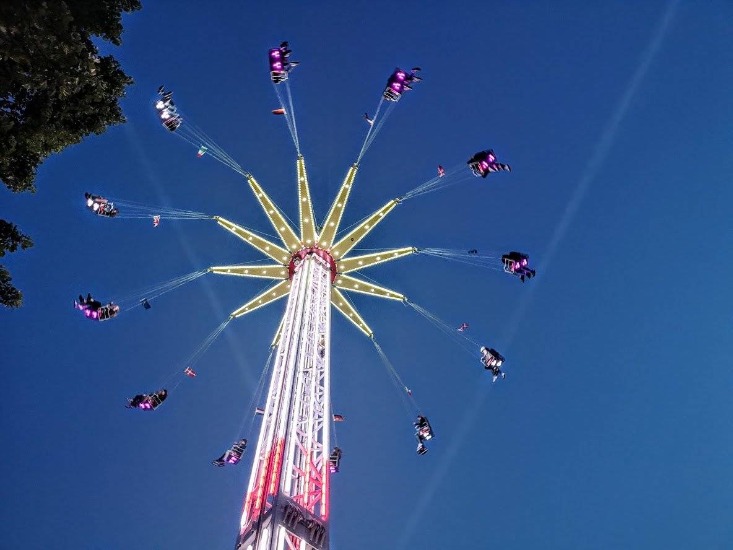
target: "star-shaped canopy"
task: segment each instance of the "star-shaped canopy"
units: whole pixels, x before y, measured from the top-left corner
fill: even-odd
[[[301,154],[297,160],[299,219],[299,235],[295,232],[279,209],[251,175],[247,176],[249,185],[280,239],[281,244],[274,243],[243,227],[221,217],[215,217],[216,222],[274,261],[268,265],[228,265],[211,267],[210,271],[219,274],[258,278],[274,279],[279,281],[231,313],[232,318],[243,316],[287,295],[290,289],[290,263],[293,256],[301,251],[317,249],[326,252],[334,261],[336,272],[333,276],[331,303],[364,334],[371,338],[374,333],[341,291],[357,292],[391,300],[405,301],[406,297],[400,293],[347,274],[378,264],[394,260],[418,251],[413,247],[406,247],[357,256],[348,257],[348,253],[378,225],[399,203],[399,199],[391,200],[366,218],[337,242],[336,238],[358,169],[358,163],[350,167],[319,231],[315,221],[304,158]]]

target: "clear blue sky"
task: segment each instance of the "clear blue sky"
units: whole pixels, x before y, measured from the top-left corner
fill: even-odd
[[[266,50],[287,38],[301,64],[291,78],[298,124],[317,214],[323,217],[367,130],[361,113],[373,110],[392,68],[421,65],[425,81],[400,102],[363,162],[345,222],[355,221],[434,175],[436,165],[452,166],[491,146],[514,170],[405,202],[362,244],[370,248],[401,246],[527,250],[537,265],[538,278],[524,285],[501,273],[419,256],[371,269],[367,274],[452,323],[470,322],[472,338],[498,348],[507,358],[507,379],[493,385],[477,361],[409,308],[356,295],[353,300],[432,422],[437,435],[425,457],[415,455],[411,424],[370,343],[335,312],[332,344],[333,404],[348,420],[337,428],[344,461],[332,487],[332,539],[335,550],[483,548],[523,549],[733,548],[733,405],[732,270],[733,63],[731,2],[377,2],[281,2],[275,5],[232,2],[150,2],[125,20],[124,44],[113,51],[135,81],[123,103],[128,122],[51,158],[39,170],[36,195],[15,195],[0,189],[1,212],[34,237],[35,248],[3,258],[26,297],[21,311],[2,311],[2,548],[232,548],[252,455],[235,468],[216,469],[209,463],[237,438],[285,302],[231,323],[198,365],[199,377],[183,383],[156,414],[137,414],[124,408],[126,397],[156,388],[230,312],[263,288],[263,282],[209,275],[109,323],[89,323],[70,307],[80,291],[109,299],[214,264],[247,262],[260,257],[211,221],[165,222],[155,230],[145,221],[96,219],[83,208],[84,191],[221,215],[250,228],[271,231],[243,179],[159,127],[151,102],[160,83],[174,89],[179,106],[259,181],[291,218],[296,218],[295,154],[283,120],[269,113],[278,104],[267,74]]]

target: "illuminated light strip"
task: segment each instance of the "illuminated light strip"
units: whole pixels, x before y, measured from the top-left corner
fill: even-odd
[[[327,483],[328,469],[328,462],[327,457],[329,456],[331,447],[331,418],[332,410],[330,398],[331,394],[330,363],[331,308],[330,300],[321,305],[321,318],[323,322],[324,332],[328,334],[328,339],[326,343],[326,351],[322,359],[324,367],[321,373],[321,378],[319,381],[319,398],[321,406],[321,410],[325,411],[320,420],[321,440],[320,444],[321,458],[320,466],[321,470],[321,503],[319,507],[320,518],[327,518],[327,502],[323,494],[327,494],[329,489]]]
[[[244,526],[258,516],[262,506],[262,502],[264,498],[264,488],[266,484],[266,479],[272,453],[272,449],[269,449],[266,460],[260,463],[260,469],[257,482],[254,488],[247,496],[245,503],[244,515],[245,519]]]
[[[406,301],[406,296],[381,286],[352,277],[348,275],[339,275],[334,282],[334,287],[360,293],[378,297],[400,301]]]
[[[231,232],[257,250],[268,256],[277,262],[286,265],[290,259],[290,253],[286,250],[249,230],[219,216],[214,216],[217,223]]]
[[[330,472],[328,462],[324,453],[323,462],[321,466],[322,470],[322,489],[320,497],[321,497],[321,518],[324,522],[328,520],[330,504],[329,500],[330,492]],[[327,449],[326,451],[331,451]]]
[[[400,203],[400,199],[392,199],[379,209],[373,213],[365,220],[350,232],[337,243],[331,247],[330,252],[334,259],[338,261],[344,256],[365,237]]]
[[[314,216],[304,159],[301,154],[297,161],[298,189],[301,241],[307,246],[315,246],[317,237]]]
[[[245,524],[248,524],[259,516],[262,511],[265,498],[267,485],[269,480],[271,485],[274,478],[273,473],[279,480],[279,471],[274,471],[273,467],[278,461],[276,457],[280,458],[279,462],[281,463],[281,453],[276,452],[282,450],[282,446],[283,440],[279,440],[274,449],[269,449],[266,460],[261,462],[261,466],[256,487],[248,496],[249,504],[251,504],[251,510],[245,510],[247,520]],[[274,487],[277,488],[277,482]]]
[[[262,469],[262,474],[254,496],[254,503],[252,513],[252,519],[253,519],[259,516],[261,512],[264,498],[266,478],[267,473],[267,469],[266,467]]]
[[[288,278],[288,269],[281,265],[230,265],[228,266],[216,266],[209,268],[211,272],[222,275],[228,275],[245,277],[260,278],[279,279],[284,280]]]
[[[328,248],[332,246],[334,239],[339,227],[358,169],[358,164],[354,164],[349,169],[329,211],[324,222],[319,239],[319,246],[322,248]]]
[[[254,178],[251,175],[248,179],[249,184],[256,198],[262,207],[265,214],[285,246],[292,252],[297,251],[301,245],[300,240],[283,216],[277,207]]]
[[[337,262],[337,268],[339,273],[346,273],[397,259],[406,255],[417,253],[417,248],[411,247],[402,248],[382,251],[361,256],[356,256],[343,259]]]
[[[282,466],[283,452],[285,440],[282,438],[278,438],[276,446],[276,451],[274,457],[273,466],[271,470],[272,474],[270,480],[269,494],[274,496],[277,492]]]
[[[343,314],[346,319],[350,321],[362,332],[369,337],[373,337],[373,332],[370,328],[341,292],[333,286],[332,291],[331,303]]]

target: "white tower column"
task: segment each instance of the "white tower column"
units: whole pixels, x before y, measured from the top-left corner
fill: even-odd
[[[261,429],[240,524],[236,550],[325,550],[329,548],[328,531],[329,509],[330,395],[330,330],[331,270],[330,264],[316,254],[308,254],[296,265],[281,331]]]

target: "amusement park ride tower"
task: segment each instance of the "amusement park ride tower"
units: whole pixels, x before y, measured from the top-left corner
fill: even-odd
[[[297,164],[300,234],[295,233],[279,210],[251,175],[246,176],[250,186],[283,244],[271,242],[248,230],[222,218],[215,218],[219,224],[273,260],[274,264],[218,266],[210,269],[218,274],[275,279],[280,281],[231,313],[232,318],[242,316],[287,295],[287,306],[273,343],[275,357],[263,419],[242,514],[235,550],[327,550],[329,546],[330,429],[332,412],[330,401],[330,348],[331,304],[368,337],[373,338],[372,331],[342,293],[341,289],[399,301],[407,300],[403,295],[348,275],[348,273],[417,252],[416,248],[408,247],[347,258],[347,254],[399,203],[399,199],[392,199],[337,241],[336,237],[358,168],[356,163],[349,169],[321,228],[315,224],[304,159],[299,155]]]

